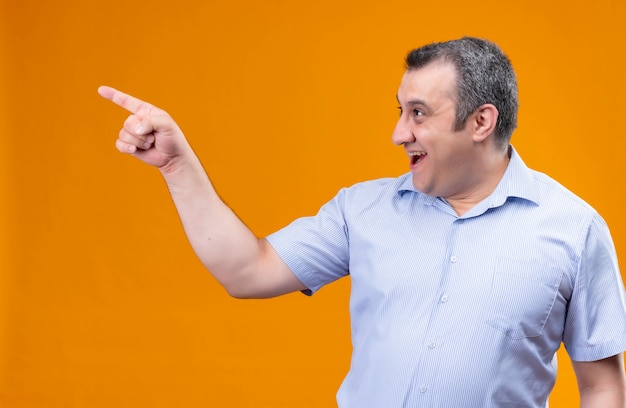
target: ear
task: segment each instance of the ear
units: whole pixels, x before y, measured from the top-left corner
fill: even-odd
[[[484,104],[477,109],[474,113],[472,123],[474,127],[473,140],[478,143],[482,142],[488,138],[494,132],[496,125],[499,113],[496,107],[492,104]]]

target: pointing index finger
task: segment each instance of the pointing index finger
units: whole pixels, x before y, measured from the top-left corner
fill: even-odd
[[[98,89],[98,93],[103,97],[111,101],[121,107],[134,114],[139,114],[141,110],[145,109],[148,110],[152,107],[150,104],[130,95],[124,93],[113,88],[106,86],[100,86]]]

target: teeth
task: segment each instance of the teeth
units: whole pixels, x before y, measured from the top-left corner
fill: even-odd
[[[412,165],[417,163],[421,161],[423,157],[427,155],[427,153],[423,151],[409,151],[411,152],[407,152],[410,159],[410,161]]]

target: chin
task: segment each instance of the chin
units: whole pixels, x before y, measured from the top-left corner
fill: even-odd
[[[432,189],[430,189],[426,186],[425,186],[421,183],[417,182],[414,177],[413,181],[413,185],[416,190],[421,193],[424,194],[431,196],[433,195],[432,193]]]

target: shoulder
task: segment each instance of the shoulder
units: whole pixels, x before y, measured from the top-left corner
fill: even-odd
[[[537,226],[542,230],[549,229],[552,235],[557,236],[564,242],[569,242],[572,246],[572,250],[579,257],[597,241],[608,248],[613,245],[609,228],[606,222],[599,212],[583,199],[557,181],[543,173],[532,171],[539,198],[535,213],[537,217]]]
[[[540,206],[551,207],[560,212],[570,214],[573,212],[578,214],[597,215],[597,211],[583,199],[559,182],[546,174],[535,170],[530,170],[535,185],[539,196]]]

